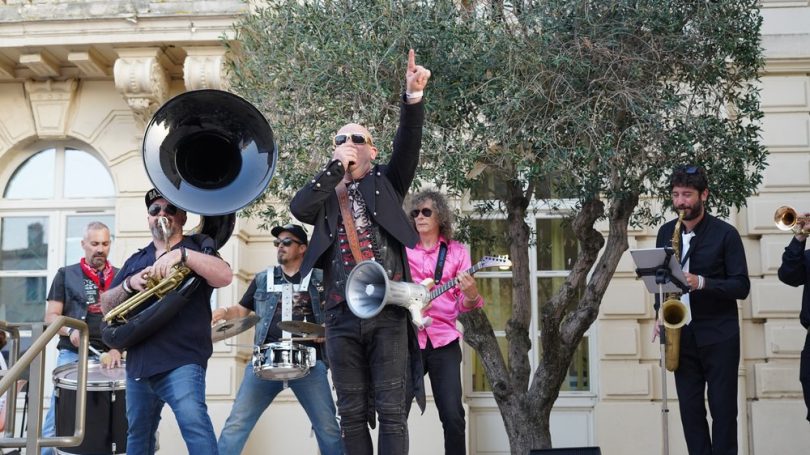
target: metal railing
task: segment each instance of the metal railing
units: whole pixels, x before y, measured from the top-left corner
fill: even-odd
[[[3,436],[0,440],[0,448],[25,448],[27,454],[38,454],[41,447],[68,447],[80,445],[84,439],[85,429],[86,398],[89,332],[86,322],[64,316],[59,316],[43,330],[44,323],[9,323],[0,320],[0,329],[10,334],[13,341],[9,362],[10,369],[5,373],[0,381],[0,395],[8,391],[6,403],[6,426]],[[77,384],[74,434],[70,436],[42,437],[42,431],[45,365],[45,350],[49,341],[65,326],[79,330],[80,340],[78,349]],[[30,366],[28,393],[31,410],[26,437],[13,437],[16,415],[17,381],[28,372]],[[29,349],[19,358],[20,327],[31,327],[33,341]]]

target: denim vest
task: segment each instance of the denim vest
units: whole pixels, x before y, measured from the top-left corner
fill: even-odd
[[[276,310],[277,304],[281,299],[281,293],[267,291],[267,270],[256,275],[255,279],[256,283],[256,290],[254,294],[255,313],[261,318],[255,329],[254,344],[259,345],[264,343]],[[324,321],[324,317],[321,307],[322,300],[320,294],[323,286],[322,282],[323,278],[321,269],[312,269],[312,273],[308,289],[310,295],[313,313],[317,324],[322,324]],[[280,265],[272,268],[274,276],[274,283],[280,283],[284,281]]]

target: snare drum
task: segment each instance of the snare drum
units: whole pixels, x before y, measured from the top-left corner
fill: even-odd
[[[124,367],[108,369],[103,367],[97,362],[89,361],[87,372],[87,388],[85,438],[79,446],[58,448],[60,452],[75,454],[125,453],[127,432],[126,403],[125,395],[126,375]],[[57,367],[53,372],[54,392],[56,398],[55,427],[57,436],[70,436],[74,435],[78,368],[76,362]]]
[[[290,342],[277,342],[254,346],[253,357],[253,371],[258,378],[269,380],[292,380],[306,376],[309,372],[310,368],[315,366],[316,360],[315,348],[301,345]]]

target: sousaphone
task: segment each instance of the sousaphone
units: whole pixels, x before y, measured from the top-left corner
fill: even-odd
[[[148,124],[144,134],[142,153],[146,172],[154,186],[169,202],[185,211],[201,215],[201,220],[194,233],[202,233],[213,239],[214,247],[205,252],[212,254],[227,242],[234,228],[235,212],[251,203],[263,193],[272,178],[275,169],[278,153],[271,127],[260,111],[246,100],[229,92],[208,89],[185,92],[171,99],[158,109]],[[113,348],[125,348],[137,343],[153,333],[176,314],[196,287],[198,278],[193,274],[161,299],[157,305],[149,298],[150,305],[134,314],[115,315],[102,330],[104,342]]]

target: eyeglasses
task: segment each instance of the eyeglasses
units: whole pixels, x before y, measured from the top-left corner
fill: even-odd
[[[177,207],[171,204],[162,205],[157,203],[154,203],[149,206],[148,210],[149,216],[156,216],[162,211],[167,215],[172,216],[176,215],[178,211]]]
[[[412,218],[416,218],[418,217],[420,213],[425,217],[427,218],[431,217],[433,212],[431,209],[427,208],[422,208],[421,210],[419,209],[415,209],[410,212],[410,214]]]
[[[288,238],[280,239],[274,239],[273,242],[276,247],[278,247],[281,245],[288,247],[295,243],[303,246],[303,242],[287,237]]]
[[[373,142],[371,137],[363,133],[351,133],[347,134],[337,134],[333,139],[333,143],[336,147],[343,144],[350,140],[355,144],[368,144],[373,146]]]
[[[691,175],[698,173],[699,169],[699,167],[694,165],[685,165],[680,168],[681,171]]]

